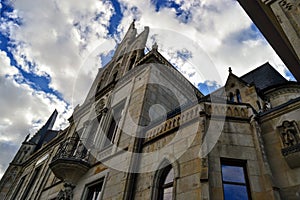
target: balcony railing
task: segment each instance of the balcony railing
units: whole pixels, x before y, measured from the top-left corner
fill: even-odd
[[[284,148],[283,147],[282,152],[283,156],[286,156],[293,153],[300,152],[300,143],[298,143],[298,144]]]
[[[84,161],[89,162],[91,158],[90,153],[90,152],[85,146],[83,142],[77,137],[68,137],[67,140],[61,143],[59,148],[56,154],[53,158],[52,162],[59,159],[67,159]]]
[[[77,137],[70,137],[61,143],[57,152],[49,166],[56,177],[63,181],[67,184],[75,186],[84,174],[90,169],[92,157],[89,150],[85,146],[83,142]]]

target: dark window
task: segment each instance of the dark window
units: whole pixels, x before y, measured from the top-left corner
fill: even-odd
[[[125,102],[124,101],[122,102],[114,108],[113,107],[112,113],[112,117],[108,131],[106,135],[106,136],[103,147],[105,147],[104,148],[113,143],[114,137],[116,132],[118,128],[118,127],[121,117]]]
[[[111,81],[115,82],[117,78],[118,72],[115,72],[113,75],[113,80]]]
[[[225,200],[246,200],[251,199],[250,197],[250,193],[248,181],[246,174],[246,162],[241,160],[221,160],[222,180],[223,187],[224,197]]]
[[[39,167],[35,169],[33,175],[32,175],[30,180],[21,198],[21,200],[25,200],[28,196],[28,195],[32,188],[35,188],[34,183],[35,185],[36,180],[38,180],[37,177],[41,169],[41,164]]]
[[[91,126],[91,128],[88,134],[86,142],[86,146],[90,147],[93,146],[94,142],[94,137],[95,139],[96,133],[99,125],[100,119],[101,121],[101,116],[99,116],[93,120]]]
[[[173,198],[173,194],[174,176],[174,171],[170,164],[164,170],[161,176],[159,187],[158,199],[161,200],[172,200]]]
[[[234,102],[234,96],[232,92],[230,92],[229,95],[229,100],[230,102]]]
[[[116,120],[113,118],[115,117],[113,117],[110,124],[107,134],[105,139],[104,146],[105,147],[112,143],[113,138],[114,134],[114,132],[115,132],[117,128],[116,124]]]
[[[261,110],[261,105],[259,101],[257,100],[256,102],[258,106],[258,109]]]
[[[237,102],[239,103],[243,102],[242,101],[241,95],[239,89],[236,89],[236,94]]]
[[[85,200],[99,200],[101,196],[101,193],[103,185],[103,179],[101,179],[101,180],[92,184],[88,186],[87,185],[86,192],[86,196]]]
[[[134,64],[136,59],[136,55],[135,55],[130,58],[130,59],[128,71],[131,70]]]

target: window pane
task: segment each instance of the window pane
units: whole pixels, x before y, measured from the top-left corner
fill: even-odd
[[[170,188],[166,188],[164,189],[163,200],[172,200],[173,188],[174,187],[168,187]]]
[[[239,166],[234,166],[222,165],[222,177],[223,181],[234,182],[241,183],[245,183],[245,180],[244,171],[243,167]]]
[[[223,185],[224,189],[224,196],[225,200],[247,200],[248,198],[247,190],[246,186],[235,185],[225,184]]]
[[[165,180],[164,184],[170,183],[173,182],[174,178],[174,172],[173,167],[169,172]]]
[[[102,189],[102,186],[103,182],[102,181],[94,185],[88,187],[88,192],[86,200],[98,200],[100,198],[100,194]]]

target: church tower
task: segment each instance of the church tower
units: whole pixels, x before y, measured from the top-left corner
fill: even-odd
[[[68,174],[62,172],[72,167],[65,158],[59,158],[53,161],[50,166],[55,175],[66,183],[66,188],[60,193],[64,195],[64,191],[74,191],[75,196],[80,173],[81,176],[89,171],[90,166],[98,162],[103,162],[103,167],[117,167],[110,164],[126,158],[116,169],[111,169],[109,176],[113,178],[119,177],[121,172],[124,178],[118,183],[120,188],[120,195],[122,199],[132,199],[132,190],[136,179],[134,171],[140,169],[135,169],[139,164],[139,158],[135,155],[140,154],[145,132],[151,125],[164,119],[174,111],[178,112],[183,107],[197,102],[203,95],[188,81],[158,52],[156,43],[153,45],[152,50],[145,54],[146,43],[149,32],[149,28],[145,27],[141,33],[137,34],[137,30],[133,21],[123,39],[117,47],[111,60],[105,67],[100,69],[83,104],[75,108],[71,121],[68,136],[70,141],[74,138],[78,138],[72,156],[78,152],[76,148],[81,146],[80,141],[84,145],[88,154],[92,159],[83,166],[78,162],[72,164],[84,170],[78,170]],[[115,183],[107,183],[109,187],[114,187]],[[103,198],[110,198],[106,193]],[[74,174],[79,174],[75,178]]]

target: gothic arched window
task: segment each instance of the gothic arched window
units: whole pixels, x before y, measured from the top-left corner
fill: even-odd
[[[173,199],[173,195],[174,177],[174,171],[171,165],[170,165],[163,169],[163,171],[160,178],[159,189],[158,196],[158,200],[169,200]]]
[[[239,89],[236,89],[236,94],[237,102],[240,103],[242,102],[241,95]]]
[[[230,92],[229,95],[229,100],[230,102],[234,102],[234,96],[232,92]]]
[[[134,64],[136,60],[136,55],[135,55],[131,56],[129,63],[128,70],[128,71],[132,69]]]

